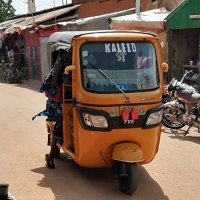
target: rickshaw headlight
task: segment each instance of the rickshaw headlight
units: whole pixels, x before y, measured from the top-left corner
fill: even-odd
[[[146,125],[152,125],[160,123],[162,119],[162,110],[155,112],[150,114],[147,120]]]
[[[100,116],[92,115],[84,113],[83,116],[84,116],[84,120],[85,124],[92,127],[101,128],[108,128],[108,124],[106,118],[104,116]]]

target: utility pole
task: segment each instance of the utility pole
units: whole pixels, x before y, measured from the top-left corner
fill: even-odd
[[[33,20],[33,24],[35,21],[33,13],[36,12],[35,0],[28,0],[27,2],[23,2],[28,4],[28,13],[32,15]]]
[[[54,8],[54,13],[55,19],[55,23],[56,25],[56,21],[55,8],[55,1],[53,0]]]
[[[139,14],[141,10],[141,1],[139,0],[134,0],[136,1],[135,6],[136,10],[136,14]]]
[[[28,0],[27,4],[28,2],[28,13],[32,13],[36,12],[36,10],[35,1],[33,0]]]

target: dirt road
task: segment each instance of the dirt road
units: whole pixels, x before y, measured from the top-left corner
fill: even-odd
[[[131,200],[194,200],[199,199],[200,195],[199,182],[200,184],[200,135],[196,132],[192,131],[187,137],[183,137],[180,130],[176,135],[169,130],[163,127],[163,131],[159,151],[154,160],[149,164],[139,167],[140,177],[140,182],[139,187],[133,195],[129,196],[123,194],[118,190],[116,181],[112,177],[111,173],[109,169],[86,169],[78,166],[71,160],[67,160],[63,154],[60,160],[55,160],[56,170],[51,170],[45,167],[44,154],[50,151],[46,144],[46,135],[45,119],[41,117],[35,119],[35,122],[31,121],[32,116],[45,108],[45,96],[32,89],[21,86],[9,85],[0,83],[0,91],[1,92],[0,103],[0,180],[9,183],[9,192],[19,200],[116,200],[124,199]]]

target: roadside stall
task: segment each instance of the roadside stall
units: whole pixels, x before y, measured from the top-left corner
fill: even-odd
[[[195,87],[196,89],[200,90],[199,84],[200,80],[200,61],[199,63],[200,55],[200,8],[200,0],[186,0],[183,2],[167,16],[167,28],[168,42],[169,40],[168,47],[169,51],[168,52],[169,64],[170,68],[169,73],[170,77],[174,77],[179,78],[187,71],[192,69],[193,73],[185,79],[188,84]]]

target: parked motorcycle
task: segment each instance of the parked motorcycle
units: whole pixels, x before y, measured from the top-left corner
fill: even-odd
[[[186,77],[193,72],[192,70],[187,72],[186,72],[183,76],[180,82],[174,78],[171,81],[168,87],[168,91],[173,91],[173,97],[175,99],[171,101],[164,104],[164,108],[163,115],[162,123],[167,127],[173,129],[179,129],[185,126],[185,125],[189,125],[189,126],[184,135],[188,134],[190,128],[195,124],[198,128],[199,133],[200,131],[200,102],[199,104],[200,98],[200,94],[193,87],[183,83],[183,82],[185,78]]]
[[[164,104],[171,101],[172,99],[171,95],[168,89],[168,84],[165,83],[163,87],[163,91],[162,100]]]

